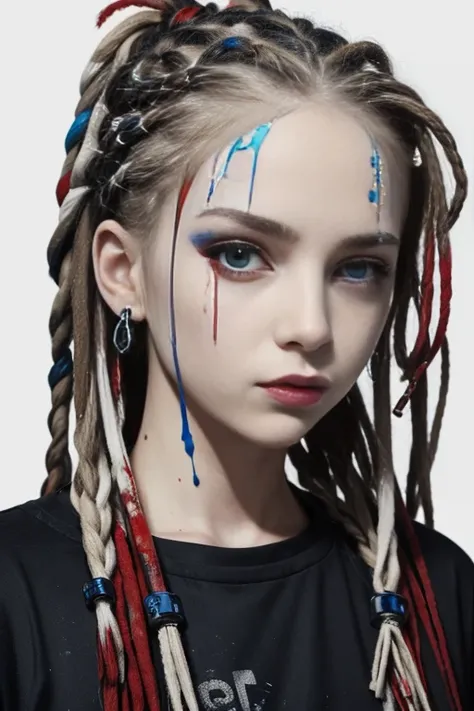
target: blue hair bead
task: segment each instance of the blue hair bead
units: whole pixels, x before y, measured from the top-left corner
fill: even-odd
[[[66,154],[82,139],[86,132],[88,124],[92,114],[92,109],[87,109],[77,115],[66,136],[65,143]]]
[[[233,37],[229,37],[223,40],[222,46],[226,49],[237,49],[242,47],[242,42],[241,38],[234,36]]]
[[[376,203],[378,199],[377,196],[377,192],[375,189],[371,189],[368,194],[369,201],[372,203]]]
[[[151,628],[155,629],[167,624],[182,625],[185,620],[183,608],[180,598],[175,594],[167,592],[153,592],[144,599],[144,604],[148,623]]]
[[[371,602],[371,623],[373,627],[378,628],[386,621],[391,621],[401,626],[404,624],[408,614],[408,602],[404,597],[395,593],[386,592],[372,597]]]
[[[64,353],[54,364],[50,370],[48,377],[48,381],[50,389],[53,390],[54,388],[60,381],[71,373],[73,369],[73,360],[71,350],[68,348]]]
[[[97,602],[101,600],[111,602],[109,603],[114,603],[116,598],[113,584],[108,578],[98,577],[100,578],[95,578],[83,585],[83,593],[86,605],[88,609],[93,610]]]

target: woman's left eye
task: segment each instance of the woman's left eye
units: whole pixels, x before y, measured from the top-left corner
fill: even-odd
[[[381,261],[362,259],[344,263],[336,269],[335,276],[340,278],[347,282],[354,283],[364,283],[371,282],[382,279],[388,275],[390,270],[387,264]]]

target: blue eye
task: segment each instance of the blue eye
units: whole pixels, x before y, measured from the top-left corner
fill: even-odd
[[[382,278],[389,273],[389,266],[379,261],[360,259],[345,263],[339,267],[336,273],[341,278],[346,281],[353,283],[363,283],[372,282]]]
[[[250,242],[237,239],[219,239],[219,236],[212,232],[207,232],[191,235],[190,241],[202,256],[209,260],[216,272],[230,279],[236,279],[241,278],[252,279],[263,272],[270,269],[269,263],[259,246]]]
[[[241,243],[228,243],[214,246],[207,250],[207,255],[216,263],[224,269],[228,271],[249,273],[265,268],[265,262],[260,254],[260,250],[255,247]]]
[[[223,247],[218,256],[221,263],[230,268],[238,270],[249,268],[255,251],[247,247],[243,247],[235,245],[229,245]]]

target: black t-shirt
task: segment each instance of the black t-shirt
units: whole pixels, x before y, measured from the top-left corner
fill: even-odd
[[[169,588],[181,597],[188,624],[184,639],[202,711],[380,711],[382,705],[368,688],[377,633],[370,625],[371,576],[369,570],[353,550],[343,531],[320,513],[305,532],[290,540],[252,549],[225,549],[159,539],[156,543]],[[81,587],[90,577],[81,543],[79,520],[70,503],[67,490],[0,513],[0,711],[92,711],[99,708],[95,614],[85,608]],[[474,710],[474,564],[457,546],[442,535],[417,524],[417,530],[436,595],[465,711]],[[422,655],[434,711],[450,711],[450,705],[429,646],[422,635]]]

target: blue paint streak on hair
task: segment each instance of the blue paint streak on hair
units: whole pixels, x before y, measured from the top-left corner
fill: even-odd
[[[170,324],[172,353],[177,381],[178,392],[182,425],[182,430],[181,439],[184,445],[185,452],[191,459],[193,478],[193,484],[197,487],[200,483],[196,470],[194,458],[195,448],[191,431],[189,425],[186,401],[181,373],[178,356],[176,325],[174,301],[174,279],[175,267],[176,247],[179,224],[178,216],[176,217],[174,231],[171,256],[170,273]]]
[[[250,135],[250,141],[242,136],[235,141],[230,148],[225,162],[223,167],[217,176],[212,178],[208,194],[207,203],[208,204],[221,180],[227,176],[230,164],[235,154],[240,151],[252,150],[254,155],[252,165],[249,194],[248,209],[250,209],[252,202],[259,154],[263,143],[270,131],[273,124],[270,122],[257,127]]]
[[[226,49],[234,49],[239,48],[243,45],[241,37],[233,36],[227,38],[223,40],[222,46]]]
[[[92,109],[86,109],[77,115],[66,136],[65,141],[65,150],[67,154],[82,138],[85,134],[92,114]]]

